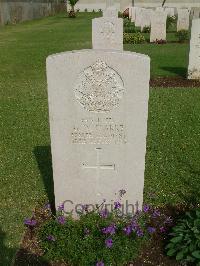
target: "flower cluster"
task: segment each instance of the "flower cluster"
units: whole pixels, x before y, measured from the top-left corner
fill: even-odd
[[[83,251],[87,245],[88,241],[93,244],[95,248],[96,242],[98,242],[98,249],[100,246],[102,250],[107,250],[99,256],[93,262],[93,266],[95,262],[97,266],[103,266],[108,264],[108,261],[103,254],[114,254],[115,248],[118,249],[118,245],[123,243],[123,247],[129,249],[130,245],[137,245],[138,241],[143,241],[141,240],[151,238],[152,235],[157,234],[165,234],[172,223],[172,218],[163,214],[162,211],[147,204],[144,204],[142,209],[137,211],[133,217],[123,215],[120,217],[117,215],[122,205],[121,203],[121,199],[126,192],[125,190],[119,191],[119,196],[118,200],[114,202],[114,209],[110,213],[106,208],[101,210],[100,211],[101,204],[96,211],[88,212],[88,205],[82,205],[84,213],[80,215],[80,223],[71,217],[67,217],[63,215],[64,211],[64,204],[59,205],[57,216],[52,219],[53,226],[47,228],[46,233],[42,234],[44,243],[47,245],[47,252],[51,246],[55,241],[56,245],[52,248],[59,246],[59,242],[62,241],[54,228],[56,225],[59,232],[63,230],[66,236],[62,237],[67,239],[62,245],[68,241],[72,241],[66,237],[72,236],[72,231],[77,227],[75,237],[77,237],[76,242],[80,239],[79,246],[83,245]],[[37,222],[33,219],[26,219],[25,224],[29,226],[34,226]],[[45,205],[46,210],[50,208],[50,205]],[[91,247],[88,252],[93,249]],[[113,252],[109,252],[109,250],[113,250]],[[90,258],[94,258],[93,254]],[[70,231],[66,233],[68,229]],[[83,254],[84,252],[79,253]]]
[[[111,225],[102,229],[102,233],[104,234],[108,234],[112,235],[115,234],[116,230],[116,225],[115,224],[111,224]]]

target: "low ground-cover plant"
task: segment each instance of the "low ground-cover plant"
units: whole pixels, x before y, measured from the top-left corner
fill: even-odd
[[[176,33],[176,37],[177,37],[179,42],[182,43],[186,41],[187,39],[188,41],[189,36],[189,32],[186,30],[181,30]]]
[[[167,254],[168,256],[172,256],[176,257],[176,260],[179,261],[193,263],[193,265],[200,265],[200,209],[196,209],[198,210],[187,212],[183,218],[178,221],[176,225],[172,229],[172,233],[170,233],[171,238],[170,239],[168,245],[166,246]]]
[[[132,23],[130,19],[126,18],[123,19],[124,31],[126,33],[135,33],[139,31],[137,30],[134,23]]]
[[[123,38],[123,42],[126,44],[138,44],[143,43],[145,42],[145,38],[144,35],[143,35],[139,32],[135,33],[124,33]]]
[[[60,205],[56,216],[50,215],[48,219],[38,230],[38,239],[40,246],[44,252],[44,258],[51,261],[63,261],[72,265],[124,265],[134,260],[139,255],[139,251],[143,243],[149,239],[156,233],[162,234],[166,232],[167,228],[171,222],[171,218],[161,213],[158,209],[150,207],[149,205],[144,205],[142,211],[138,211],[132,216],[123,214],[121,210],[122,205],[120,200],[114,203],[113,212],[104,207],[104,202],[93,211],[89,211],[88,206],[82,206],[82,211],[79,215],[79,219],[74,219],[69,215],[64,215],[64,204]],[[37,224],[36,219],[25,219],[25,225],[32,230]],[[44,206],[50,211],[49,205]]]
[[[129,27],[125,26],[124,29],[124,33],[136,33],[137,32],[137,28],[136,30],[135,26],[127,26]]]
[[[145,26],[142,30],[143,33],[150,33],[151,29],[150,26]]]

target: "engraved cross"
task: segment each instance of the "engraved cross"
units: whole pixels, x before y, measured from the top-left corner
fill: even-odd
[[[96,158],[96,165],[91,166],[84,163],[83,164],[83,168],[86,169],[96,169],[97,173],[97,177],[99,181],[100,175],[100,171],[103,170],[115,170],[115,164],[101,164],[100,161],[100,153],[102,149],[103,148],[96,148],[96,153],[97,151]]]

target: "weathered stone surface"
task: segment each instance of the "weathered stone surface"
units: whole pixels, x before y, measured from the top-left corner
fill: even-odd
[[[173,17],[175,14],[175,8],[168,8],[168,7],[164,9],[168,17]]]
[[[151,23],[151,17],[153,13],[153,10],[151,9],[143,9],[141,15],[142,16],[141,21],[141,31],[143,31],[144,27],[150,27]]]
[[[111,49],[118,50],[123,50],[123,19],[110,17],[111,18],[105,17],[101,17],[103,18],[99,18],[93,19],[92,24],[92,39],[93,49],[106,49],[113,50]]]
[[[150,42],[154,42],[158,40],[166,40],[166,23],[167,15],[165,11],[155,11],[152,13],[151,20],[151,29],[150,38]]]
[[[142,21],[142,13],[144,9],[144,8],[137,7],[136,10],[135,25],[137,27],[141,27]]]
[[[107,18],[113,17],[118,18],[118,10],[114,7],[110,7],[106,8],[103,12],[103,17],[109,17]]]
[[[188,78],[191,79],[200,79],[200,19],[194,19],[192,23],[191,37],[190,44],[189,62],[188,73]]]
[[[143,199],[143,194],[145,159],[147,126],[150,67],[150,61],[148,56],[128,52],[93,50],[68,52],[50,56],[47,60],[47,68],[48,90],[51,142],[56,206],[65,201],[65,211],[71,211],[78,204],[101,204],[103,199],[112,204],[116,199],[119,190],[124,189],[126,193],[122,202],[127,202],[134,205],[134,211],[141,207]]]
[[[197,19],[200,18],[200,7],[198,8],[192,8],[191,12],[192,14],[193,19]]]
[[[136,16],[136,7],[130,7],[129,12],[129,17],[131,20],[131,22],[135,22]]]
[[[189,19],[190,15],[190,11],[187,9],[177,9],[178,15],[177,27],[177,31],[184,30],[188,30],[189,28],[190,23]]]

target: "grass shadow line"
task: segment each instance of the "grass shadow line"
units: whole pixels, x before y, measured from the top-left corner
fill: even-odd
[[[48,198],[52,208],[52,211],[55,212],[55,205],[54,186],[53,177],[52,162],[51,149],[50,145],[48,146],[37,146],[35,147],[33,152],[37,161],[38,167],[40,171]]]
[[[161,67],[161,69],[162,69],[169,72],[174,73],[179,76],[183,78],[186,78],[187,76],[187,68],[181,67],[175,67],[167,66],[165,67]]]

